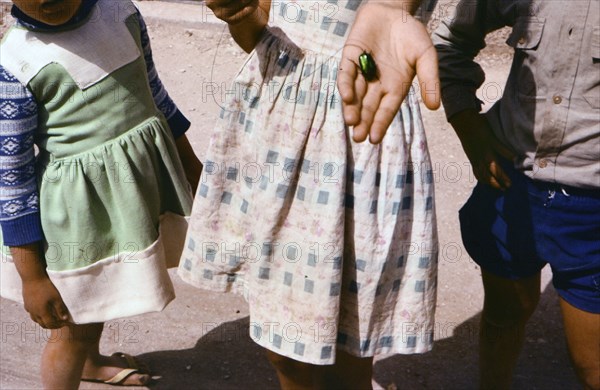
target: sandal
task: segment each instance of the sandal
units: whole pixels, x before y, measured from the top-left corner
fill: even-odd
[[[147,368],[143,365],[138,364],[134,357],[128,354],[120,352],[115,352],[110,356],[117,356],[124,359],[127,363],[127,368],[122,369],[118,374],[107,380],[99,379],[86,379],[82,378],[82,381],[101,383],[117,386],[144,386],[144,383],[140,384],[125,385],[123,382],[129,377],[134,374],[142,374],[149,375]]]

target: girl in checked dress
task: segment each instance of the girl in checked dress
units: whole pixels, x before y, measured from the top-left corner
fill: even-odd
[[[233,81],[236,94],[225,102],[211,140],[204,171],[196,196],[179,273],[184,280],[198,287],[219,291],[234,291],[244,294],[250,306],[250,337],[266,350],[284,388],[334,386],[344,388],[370,388],[373,356],[382,354],[427,352],[432,348],[433,318],[436,296],[437,248],[432,173],[418,102],[412,94],[400,108],[380,145],[355,142],[344,118],[336,82],[340,65],[357,66],[354,61],[342,60],[341,53],[362,1],[328,1],[238,2],[252,10],[247,16],[230,16],[227,0],[208,2],[217,15],[229,22],[232,35],[244,49],[253,51]]]

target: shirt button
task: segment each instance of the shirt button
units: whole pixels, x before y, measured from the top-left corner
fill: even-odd
[[[560,104],[562,101],[562,97],[558,95],[555,95],[553,98],[553,102],[556,104]]]
[[[526,39],[525,37],[521,37],[520,39],[519,37],[518,44],[522,44],[521,45],[526,43]]]
[[[548,163],[546,159],[541,159],[538,164],[540,168],[544,168],[547,167]]]

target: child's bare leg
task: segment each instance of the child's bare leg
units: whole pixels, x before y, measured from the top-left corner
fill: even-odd
[[[315,366],[315,388],[330,389],[343,389],[372,390],[373,358],[359,358],[342,351],[338,350],[336,356],[336,361],[334,365],[326,366]]]
[[[100,354],[99,349],[100,338],[103,328],[103,324],[96,324],[100,326],[98,336],[95,341],[90,347],[84,366],[81,378],[85,379],[100,380],[107,380],[112,378],[124,369],[128,367],[128,363],[124,358],[117,356],[105,356]],[[143,385],[149,382],[151,376],[146,373],[135,373],[127,377],[122,383],[124,385]]]
[[[286,390],[327,389],[343,389],[372,390],[372,376],[373,358],[358,358],[338,350],[335,364],[326,366],[314,365],[301,362],[282,356],[271,351],[267,350],[267,355],[270,361],[277,373],[280,383],[281,389]]]
[[[297,361],[280,355],[266,349],[267,356],[270,362],[276,370],[280,384],[281,389],[286,390],[305,390],[314,389],[313,382],[313,365]]]
[[[482,275],[485,294],[480,333],[479,357],[481,389],[509,389],[512,381],[513,371],[524,340],[525,325],[537,306],[540,294],[540,273],[528,278],[517,280],[510,280],[493,275],[483,270]]]
[[[563,317],[569,350],[574,367],[578,377],[586,389],[591,389],[596,390],[600,389],[600,346],[600,314],[596,313],[586,312],[576,308],[561,298],[560,301]]]
[[[43,352],[42,357],[41,371],[42,375],[42,382],[45,389],[78,389],[81,376],[86,358],[92,345],[99,339],[102,329],[102,325],[94,324],[87,325],[68,325],[58,329],[52,329],[51,338],[46,345]]]

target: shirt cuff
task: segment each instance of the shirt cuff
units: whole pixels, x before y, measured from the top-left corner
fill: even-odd
[[[174,138],[174,140],[185,134],[188,129],[190,128],[191,124],[187,118],[178,110],[167,120]]]
[[[481,112],[482,103],[476,96],[474,91],[472,89],[458,85],[452,85],[442,88],[442,100],[446,116],[448,120],[456,114],[467,109],[474,109]]]
[[[41,224],[40,214],[36,212],[37,213],[28,214],[12,220],[6,220],[1,222],[3,244],[6,246],[21,246],[37,242],[43,240],[43,234]]]

